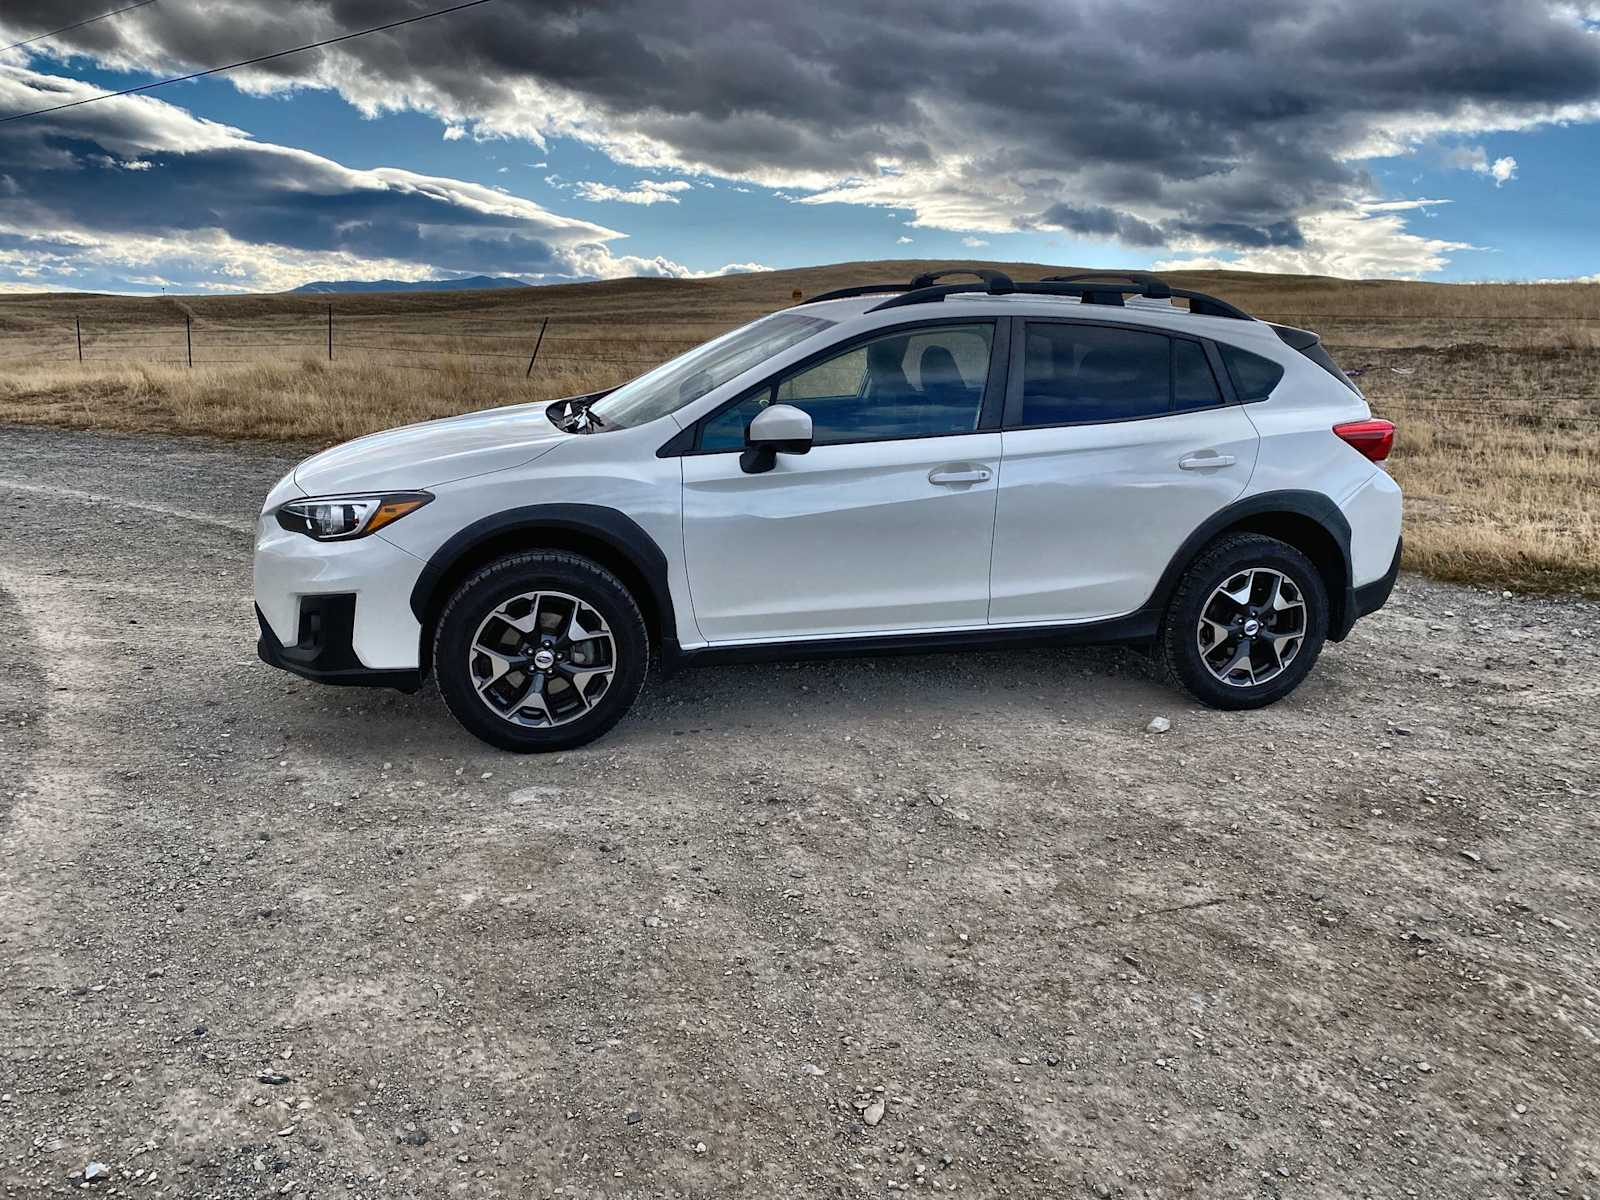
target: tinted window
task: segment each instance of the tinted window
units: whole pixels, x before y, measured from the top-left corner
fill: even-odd
[[[1267,398],[1284,374],[1283,368],[1269,359],[1219,342],[1219,350],[1241,401],[1261,400]]]
[[[628,427],[643,424],[671,413],[778,353],[834,325],[833,321],[786,311],[760,319],[691,350],[620,386],[591,407],[606,427]]]
[[[1215,406],[1224,402],[1203,347],[1198,343],[1180,339],[1173,339],[1173,411],[1185,411]]]
[[[994,331],[991,323],[931,327],[880,337],[763,386],[708,421],[701,430],[701,450],[742,449],[748,423],[770,402],[792,404],[812,415],[815,445],[969,432],[977,429]]]
[[[1164,414],[1171,408],[1170,339],[1163,335],[1100,327],[1059,324],[1028,323],[1025,346],[1021,424],[1026,426],[1111,421]]]

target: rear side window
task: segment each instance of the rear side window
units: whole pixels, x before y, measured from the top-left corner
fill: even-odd
[[[1198,343],[1180,339],[1173,339],[1173,411],[1188,411],[1222,405],[1223,398],[1203,347]]]
[[[1079,423],[1096,423],[1146,418],[1219,406],[1226,402],[1201,343],[1149,332],[1084,325],[1028,323],[1022,375],[1022,411],[1016,425],[1027,427]]]
[[[1021,426],[1103,422],[1166,414],[1171,410],[1171,340],[1163,335],[1093,326],[1031,323],[1027,325],[1022,387]]]
[[[1265,400],[1281,379],[1284,373],[1283,368],[1268,358],[1248,352],[1226,344],[1219,343],[1218,347],[1240,400],[1247,402]]]

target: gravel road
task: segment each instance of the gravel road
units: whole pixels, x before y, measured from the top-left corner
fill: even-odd
[[[1600,605],[1458,589],[1404,576],[1392,604],[1326,655],[1296,696],[1260,714],[1204,712],[1158,683],[1136,653],[1032,651],[694,671],[650,685],[636,712],[599,744],[552,758],[491,752],[451,723],[436,697],[318,688],[255,661],[248,535],[260,498],[295,452],[0,427],[0,1186],[6,1195],[433,1197],[876,1196],[906,1190],[982,1197],[1600,1197]]]

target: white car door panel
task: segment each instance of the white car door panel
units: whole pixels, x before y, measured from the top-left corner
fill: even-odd
[[[1086,621],[1126,615],[1144,604],[1173,555],[1202,521],[1243,494],[1254,467],[1260,437],[1241,405],[1227,403],[1204,346],[1198,341],[1085,323],[1031,322],[1016,338],[1006,410],[991,582],[990,622],[1001,625]]]
[[[999,432],[816,447],[804,455],[780,454],[771,472],[743,474],[737,453],[689,455],[683,461],[685,551],[696,623],[708,642],[762,641],[954,626],[982,626],[987,618],[989,560],[1001,443]]]
[[[991,587],[990,620],[996,624],[1086,620],[1126,614],[1140,607],[1183,540],[1207,517],[1242,495],[1254,465],[1258,436],[1240,406],[1111,424],[1006,431],[1004,438]],[[1227,460],[1226,465],[1184,467],[1185,460]]]
[[[1008,329],[989,321],[945,318],[878,332],[821,354],[755,388],[702,421],[695,432],[697,450],[682,457],[685,560],[696,624],[708,643],[792,640],[935,628],[981,628],[987,623],[989,572],[1001,445],[997,426]],[[771,469],[746,473],[737,448],[745,443],[750,422],[771,402],[798,407],[812,417],[815,443],[806,453],[779,452]]]

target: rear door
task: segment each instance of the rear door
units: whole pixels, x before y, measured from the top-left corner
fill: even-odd
[[[1078,321],[1018,320],[1006,403],[991,585],[990,622],[999,625],[1091,620],[1128,614],[1142,606],[1182,541],[1208,516],[1242,495],[1253,470],[1260,438],[1240,405],[1229,403],[1214,350],[1202,341],[1138,328]]]
[[[683,520],[686,563],[695,618],[702,635],[712,644],[792,640],[937,628],[982,628],[987,621],[989,571],[1001,442],[998,427],[1007,355],[1005,322],[969,319],[928,322],[883,332],[819,355],[750,391],[698,425],[694,448],[683,456]],[[774,401],[802,408],[814,418],[814,444],[805,454],[779,453],[771,471],[747,475],[739,463],[749,420]]]

